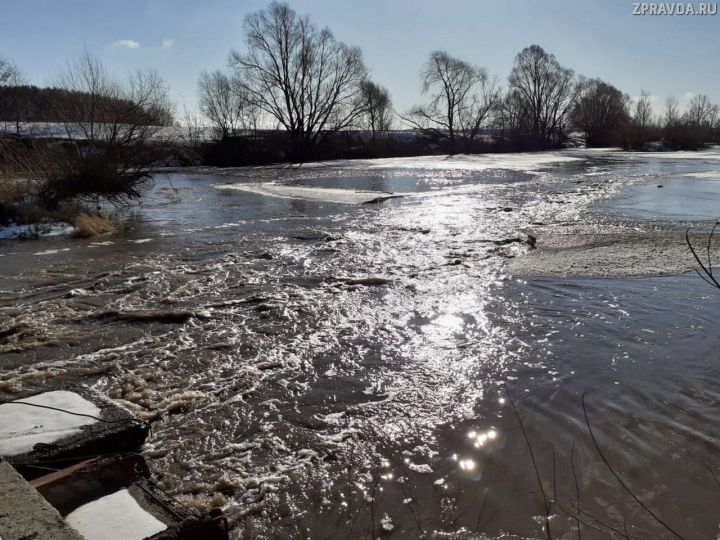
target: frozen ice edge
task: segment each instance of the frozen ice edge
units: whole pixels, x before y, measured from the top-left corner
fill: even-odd
[[[0,227],[0,240],[19,239],[25,239],[39,237],[43,237],[69,235],[75,233],[75,227],[65,223],[59,223],[47,224],[28,224],[22,225],[12,224],[5,227]]]

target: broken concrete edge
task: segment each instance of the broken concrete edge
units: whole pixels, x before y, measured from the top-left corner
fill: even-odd
[[[66,515],[82,505],[95,498],[101,497],[128,486],[135,480],[139,478],[149,478],[150,473],[144,458],[139,454],[130,454],[119,456],[105,456],[84,461],[61,470],[33,479],[30,483],[50,504],[59,510],[62,515]]]
[[[84,540],[82,536],[68,525],[57,510],[53,507],[7,462],[0,458],[0,516],[0,538],[11,540],[22,538],[30,538],[62,540]]]
[[[189,509],[163,490],[152,479],[142,454],[131,454],[123,456],[97,457],[35,479],[30,484],[72,523],[72,514],[78,510],[86,517],[93,514],[93,504],[109,497],[114,497],[124,490],[134,499],[138,507],[154,519],[165,525],[165,529],[152,535],[152,539],[193,540],[197,538],[223,540],[227,538],[228,526],[221,510],[212,509],[205,513]]]

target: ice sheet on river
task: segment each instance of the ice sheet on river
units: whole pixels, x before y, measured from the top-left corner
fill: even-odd
[[[366,169],[392,169],[396,168],[415,169],[441,169],[484,170],[499,169],[525,171],[537,170],[552,164],[581,160],[582,156],[572,155],[568,152],[558,151],[552,152],[500,153],[494,154],[423,156],[413,157],[369,159],[343,160],[303,164],[301,168],[330,167]]]
[[[249,192],[274,197],[347,204],[365,204],[377,202],[398,196],[392,193],[372,191],[363,191],[343,189],[320,188],[282,185],[278,184],[222,184],[213,186],[219,189],[224,189]]]

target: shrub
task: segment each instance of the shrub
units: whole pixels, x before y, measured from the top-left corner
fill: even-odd
[[[74,217],[72,223],[75,228],[75,237],[86,238],[98,236],[109,233],[115,230],[115,223],[109,218],[103,215],[95,214],[80,213]]]

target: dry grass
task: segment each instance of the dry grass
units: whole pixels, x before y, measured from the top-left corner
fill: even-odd
[[[76,237],[85,238],[94,237],[110,233],[114,231],[116,227],[113,220],[105,216],[94,214],[81,213],[73,218],[73,225],[76,229],[74,234]]]

